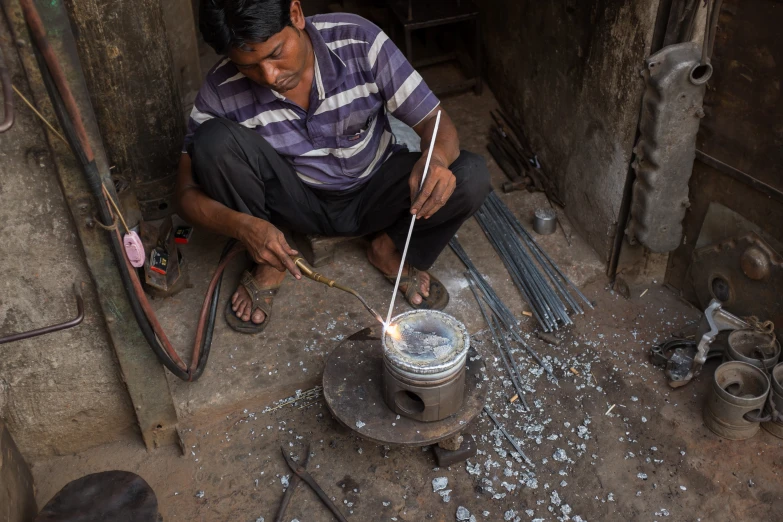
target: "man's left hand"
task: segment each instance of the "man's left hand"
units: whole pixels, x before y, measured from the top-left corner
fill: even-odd
[[[409,179],[412,203],[411,214],[415,214],[418,219],[428,219],[444,206],[456,188],[456,178],[444,163],[433,154],[430,164],[430,170],[420,191],[419,187],[426,162],[426,151],[414,166]]]

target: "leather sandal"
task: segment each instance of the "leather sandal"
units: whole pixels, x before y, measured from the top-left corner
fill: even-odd
[[[450,296],[444,285],[433,275],[429,272],[430,282],[429,298],[422,295],[422,302],[418,305],[413,303],[412,299],[416,294],[420,294],[420,271],[409,265],[406,271],[405,270],[400,278],[400,291],[403,286],[407,285],[406,290],[403,295],[411,307],[415,309],[428,310],[442,310],[448,305]],[[396,274],[392,275],[382,274],[393,286],[396,281]]]
[[[250,296],[252,302],[251,319],[244,321],[238,317],[232,308],[232,304],[231,299],[228,300],[225,311],[225,320],[232,329],[241,333],[254,334],[262,332],[268,324],[271,317],[273,300],[277,293],[281,285],[261,288],[249,270],[245,270],[242,274],[240,282]],[[264,321],[257,324],[252,321],[252,314],[259,309],[265,314]]]

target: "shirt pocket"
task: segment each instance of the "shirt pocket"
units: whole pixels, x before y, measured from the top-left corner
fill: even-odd
[[[375,155],[371,145],[376,139],[375,133],[383,132],[383,128],[378,129],[378,116],[376,115],[369,118],[364,126],[352,133],[337,136],[337,142],[339,162],[343,175],[355,178],[361,176],[372,162]]]

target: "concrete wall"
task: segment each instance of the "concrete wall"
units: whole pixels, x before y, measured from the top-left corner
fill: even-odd
[[[602,258],[607,259],[610,253],[637,126],[643,85],[639,72],[644,57],[649,53],[659,0],[561,0],[556,2],[529,0],[484,0],[480,5],[486,61],[486,74],[492,89],[505,108],[517,110],[523,115],[529,137],[547,171],[557,178],[568,216]]]
[[[40,123],[16,97],[16,124],[0,137],[0,293],[0,336],[65,321],[77,315],[71,288],[75,280],[87,282],[85,290],[86,317],[82,324],[72,329],[23,341],[0,345],[0,414],[26,459],[58,454],[73,453],[123,437],[134,437],[135,419],[108,337],[103,316],[63,197]],[[0,40],[15,85],[30,97],[15,49],[4,45],[7,40]]]

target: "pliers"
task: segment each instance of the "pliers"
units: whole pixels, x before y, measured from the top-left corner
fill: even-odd
[[[294,475],[289,482],[289,485],[285,492],[276,516],[275,522],[282,522],[289,503],[300,481],[307,483],[334,515],[339,522],[347,522],[346,519],[312,477],[306,470],[307,465],[310,457],[310,445],[308,445],[306,454],[301,464],[297,464],[290,456],[284,447],[281,447],[282,454],[286,462]]]

